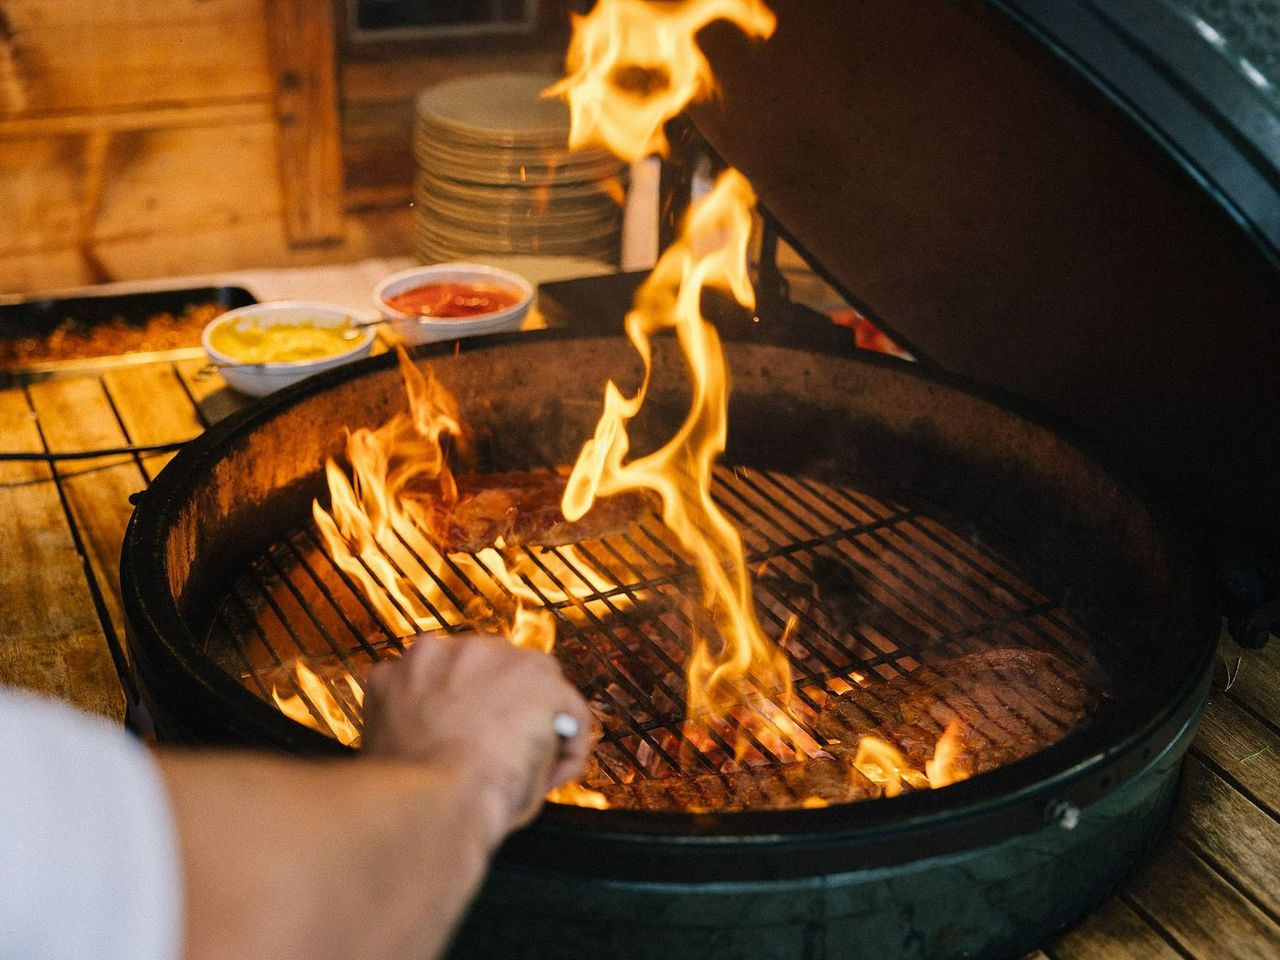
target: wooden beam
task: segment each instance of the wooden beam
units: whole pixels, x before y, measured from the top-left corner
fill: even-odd
[[[280,180],[285,208],[286,232],[293,246],[340,240],[345,232],[342,163],[338,111],[333,10],[331,3],[314,0],[267,0],[268,31],[276,89]]]
[[[104,109],[95,113],[69,112],[18,115],[0,118],[0,140],[18,140],[109,132],[167,130],[187,128],[218,127],[261,123],[272,119],[272,108],[264,99],[257,98],[220,102],[197,103],[186,106],[162,106],[121,109]]]

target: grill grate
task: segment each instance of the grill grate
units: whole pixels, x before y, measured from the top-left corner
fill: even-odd
[[[1041,570],[1033,577],[993,550],[923,511],[876,497],[854,487],[762,470],[724,467],[717,472],[714,496],[740,531],[755,578],[758,615],[765,633],[784,642],[794,672],[793,715],[818,746],[823,742],[812,723],[826,701],[856,683],[871,684],[909,673],[917,666],[996,646],[1025,646],[1045,650],[1081,666],[1095,665],[1090,642],[1061,606],[1065,590]],[[604,730],[591,775],[594,784],[704,772],[726,773],[742,765],[784,763],[767,735],[741,728],[753,750],[737,760],[723,732],[701,723],[691,738],[686,736],[683,665],[698,618],[698,582],[658,517],[644,517],[622,535],[562,547],[521,549],[522,581],[556,617],[559,657],[568,676],[590,700]],[[388,559],[401,574],[416,574],[428,588],[408,592],[416,611],[388,596],[400,622],[379,614],[354,581],[329,559],[313,525],[278,538],[230,588],[213,621],[206,649],[221,665],[269,703],[273,693],[300,700],[317,728],[348,740],[360,731],[359,681],[373,662],[399,653],[414,616],[430,615],[448,632],[463,631],[508,599],[487,554],[440,557],[425,543],[403,534]],[[314,672],[325,694],[299,683],[293,667],[300,660]]]

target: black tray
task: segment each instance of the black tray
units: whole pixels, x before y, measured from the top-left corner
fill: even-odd
[[[245,288],[224,286],[179,289],[128,294],[34,299],[0,305],[0,339],[47,335],[67,321],[86,328],[113,321],[141,324],[149,317],[162,312],[179,314],[189,307],[210,302],[231,309],[258,302]]]
[[[256,297],[242,287],[222,286],[174,289],[114,295],[96,295],[31,299],[0,305],[0,345],[27,338],[47,338],[59,332],[78,337],[90,336],[95,329],[111,324],[144,330],[149,318],[166,312],[180,318],[192,308],[212,303],[226,310],[256,303]],[[85,344],[85,353],[72,357],[33,356],[29,359],[6,358],[0,350],[0,370],[15,374],[54,374],[161,359],[177,359],[200,355],[199,334],[196,330],[187,343],[158,346],[136,345],[121,350],[118,343],[98,353],[92,343]]]

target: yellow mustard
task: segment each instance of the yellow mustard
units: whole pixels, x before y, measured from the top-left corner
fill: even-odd
[[[336,355],[352,348],[358,338],[349,321],[339,326],[323,326],[305,321],[261,324],[257,320],[247,319],[217,327],[211,332],[210,343],[217,350],[245,363],[263,363],[317,360]]]

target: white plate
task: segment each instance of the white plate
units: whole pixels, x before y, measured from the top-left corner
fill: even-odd
[[[460,139],[475,139],[482,143],[497,139],[517,140],[550,139],[567,135],[570,121],[568,108],[561,100],[542,98],[542,92],[560,79],[553,74],[493,73],[450,80],[424,90],[416,100],[417,113],[428,122],[448,130]]]

